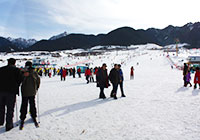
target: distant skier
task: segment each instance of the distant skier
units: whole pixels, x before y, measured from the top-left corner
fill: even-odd
[[[131,80],[134,79],[134,69],[132,65],[130,73],[130,78]]]
[[[117,99],[117,95],[116,97],[117,93],[118,85],[120,82],[120,75],[118,69],[118,64],[114,64],[114,68],[112,69],[111,70],[109,74],[109,80],[111,81],[113,88],[111,92],[110,97],[114,97],[112,98]]]
[[[97,74],[96,72],[97,87],[101,88],[100,89],[99,99],[100,98],[105,99],[106,97],[104,93],[104,88],[108,88],[110,85],[109,84],[108,77],[107,68],[106,70],[107,65],[104,63],[100,69],[99,67]]]
[[[120,78],[120,84],[119,82],[121,93],[121,97],[126,97],[124,93],[123,86],[124,77],[123,74],[120,63],[118,66],[119,70]]]
[[[194,89],[198,88],[197,87],[197,84],[199,84],[199,90],[200,88],[200,75],[199,66],[198,68],[197,66],[196,71],[194,79]]]
[[[26,118],[28,103],[30,104],[30,110],[31,116],[36,127],[39,127],[37,120],[36,121],[37,114],[35,101],[35,97],[38,89],[40,85],[40,79],[37,73],[33,70],[32,63],[33,62],[27,61],[25,64],[25,71],[29,73],[29,75],[23,79],[22,85],[21,88],[22,98],[22,102],[20,112],[21,113],[20,118],[21,120],[20,125],[20,129],[23,129],[24,123],[25,118]]]

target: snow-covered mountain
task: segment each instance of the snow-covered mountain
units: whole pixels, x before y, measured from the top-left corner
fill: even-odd
[[[8,37],[7,39],[12,42],[12,44],[16,46],[21,49],[27,48],[36,43],[38,41],[34,39],[29,39],[19,38],[13,39],[15,38]]]
[[[67,32],[65,30],[65,32],[58,35],[52,36],[54,37],[49,38],[49,40],[54,40],[67,36]]]

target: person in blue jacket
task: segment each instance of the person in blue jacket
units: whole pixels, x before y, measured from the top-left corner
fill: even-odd
[[[126,97],[124,93],[123,86],[124,77],[123,74],[120,63],[118,66],[120,77],[120,84],[119,82],[121,93],[121,97]]]

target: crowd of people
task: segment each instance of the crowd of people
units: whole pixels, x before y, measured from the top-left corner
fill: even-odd
[[[193,68],[189,67],[189,65],[185,63],[184,64],[183,73],[184,87],[187,87],[189,83],[190,87],[192,87],[192,85],[190,81],[191,81],[191,71],[193,71]],[[199,67],[197,67],[195,68],[194,83],[194,89],[198,88],[197,87],[197,83],[199,86],[199,90],[200,88],[200,71]]]
[[[33,121],[36,127],[40,127],[37,120],[37,112],[35,100],[37,92],[40,86],[40,77],[44,76],[48,76],[50,78],[57,75],[61,77],[61,81],[65,81],[67,76],[73,76],[74,79],[77,73],[80,79],[83,72],[80,67],[76,70],[75,68],[66,69],[61,67],[60,69],[52,68],[33,68],[32,63],[33,62],[27,61],[25,64],[24,68],[17,68],[15,64],[17,62],[13,57],[8,60],[8,65],[0,68],[0,99],[0,127],[6,122],[6,131],[10,131],[13,127],[13,123],[14,109],[16,102],[16,95],[19,95],[19,88],[21,88],[21,93],[22,101],[21,99],[20,118],[20,125],[19,127],[21,131],[24,126],[24,121],[25,121],[28,109],[28,103],[30,107],[29,111]],[[100,89],[99,99],[105,99],[106,97],[104,92],[104,88],[108,88],[112,83],[112,90],[110,94],[111,98],[117,99],[117,90],[119,85],[121,92],[121,97],[126,97],[124,93],[123,87],[123,83],[124,79],[123,72],[120,64],[115,64],[108,76],[107,70],[107,66],[105,63],[101,66],[103,67],[87,68],[84,73],[88,85],[91,82],[97,82],[97,87],[101,88]],[[130,79],[133,79],[134,75],[134,69],[135,68],[131,67],[130,74]],[[5,118],[6,115],[6,120]]]

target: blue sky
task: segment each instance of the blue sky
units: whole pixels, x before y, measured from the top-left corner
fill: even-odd
[[[106,33],[110,31],[119,27],[125,26],[129,26],[138,29],[146,29],[152,27],[159,28],[163,28],[171,24],[175,26],[182,26],[189,22],[196,22],[200,21],[200,10],[199,6],[200,4],[199,0],[127,0],[0,0],[0,36],[17,38],[17,37],[41,39],[47,39],[54,35],[56,35],[65,31],[69,33],[80,33],[91,34]]]

